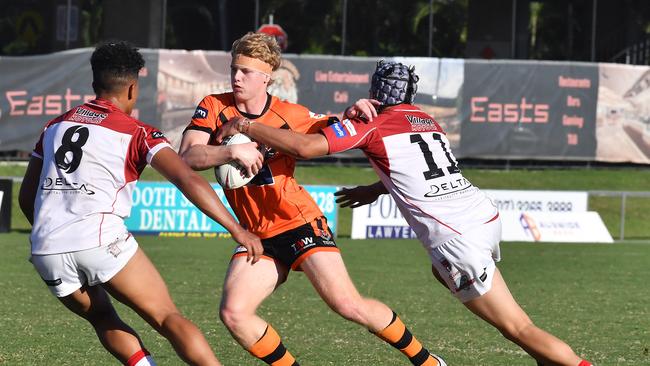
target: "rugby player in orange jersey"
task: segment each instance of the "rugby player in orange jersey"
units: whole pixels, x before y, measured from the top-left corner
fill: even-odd
[[[290,269],[303,271],[321,297],[332,309],[343,317],[361,325],[404,353],[414,365],[446,365],[442,359],[429,353],[409,331],[391,309],[379,301],[362,297],[351,281],[323,214],[308,192],[294,178],[295,158],[285,154],[267,152],[263,166],[251,166],[250,170],[257,173],[254,179],[244,187],[225,191],[226,196],[241,224],[260,237],[264,248],[263,259],[253,265],[246,261],[246,249],[240,246],[235,252],[225,279],[223,296],[220,308],[220,317],[235,339],[254,356],[271,365],[284,366],[299,365],[285,348],[277,332],[264,320],[256,314],[257,309],[266,298],[285,281]],[[270,74],[280,66],[281,59],[280,50],[274,38],[264,34],[249,33],[234,42],[232,48],[231,81],[233,92],[207,96],[200,103],[182,138],[180,153],[188,164],[197,170],[229,162],[224,146],[219,146],[215,138],[221,126],[230,120],[244,117],[270,127],[306,133],[318,131],[337,118],[314,114],[302,106],[282,101],[268,94],[266,89],[272,81]],[[247,148],[254,149],[257,144],[249,144]]]

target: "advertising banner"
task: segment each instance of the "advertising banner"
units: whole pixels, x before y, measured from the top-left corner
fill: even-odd
[[[32,151],[46,123],[75,106],[96,98],[92,86],[92,73],[89,60],[93,49],[85,48],[38,56],[12,57],[0,57],[0,131],[0,150],[4,151],[9,150]],[[156,81],[158,61],[157,51],[141,50],[147,66],[140,72],[140,98],[133,116],[153,125],[159,126],[155,108],[155,98],[157,91]]]
[[[413,65],[420,78],[415,104],[434,117],[444,129],[457,158],[563,160],[650,163],[650,67],[614,64],[517,60],[474,60],[415,57],[393,57],[385,59]],[[93,49],[85,48],[44,55],[0,58],[0,140],[0,151],[31,151],[45,123],[74,106],[94,97],[89,59]],[[161,129],[176,149],[197,105],[205,95],[230,92],[230,53],[220,51],[153,50],[143,49],[147,67],[141,71],[139,100],[133,116]],[[304,105],[313,112],[340,115],[345,108],[360,98],[366,98],[377,58],[341,56],[286,54],[278,71],[273,72],[269,93],[287,101]],[[340,157],[364,157],[360,151],[339,153]]]
[[[604,224],[598,212],[589,211],[585,212],[564,213],[560,212],[502,212],[502,240],[507,241],[550,242],[571,242],[594,243],[613,243],[613,239]]]
[[[569,220],[574,219],[584,227],[595,227],[590,218],[582,219],[588,208],[588,193],[573,191],[527,191],[505,190],[483,190],[498,208],[503,221],[503,240],[520,240],[512,238],[524,238],[522,229],[518,229],[520,225],[519,217],[523,214],[529,215],[533,213],[550,214],[559,213],[568,215],[559,217]],[[414,233],[406,222],[391,196],[387,194],[381,196],[373,203],[353,209],[351,238],[356,239],[397,239],[416,238]],[[552,232],[539,239],[554,238],[558,236]],[[513,236],[511,232],[516,232],[519,236]],[[584,220],[589,224],[582,224]],[[584,238],[591,238],[590,234]],[[594,216],[590,213],[587,217]],[[577,239],[565,240],[572,241]]]
[[[375,69],[376,59],[364,57],[309,56],[287,55],[284,60],[282,73],[274,72],[275,80],[280,79],[280,84],[270,91],[275,95],[290,100],[287,96],[291,97],[295,93],[295,100],[299,103],[308,107],[312,112],[327,114],[342,114],[345,108],[361,98],[368,98],[371,76]],[[296,86],[292,91],[292,84]]]
[[[476,60],[466,60],[464,70],[465,74],[462,95],[462,121],[460,150],[457,157],[492,158],[518,158],[594,160],[596,152],[596,107],[598,88],[598,64],[577,64],[577,63],[506,61],[493,62]]]
[[[125,222],[129,231],[138,234],[146,234],[180,236],[190,235],[203,236],[213,236],[227,234],[225,228],[213,221],[187,200],[179,190],[169,182],[138,182],[133,193],[133,206],[130,215]],[[336,233],[338,213],[338,207],[335,202],[333,193],[337,191],[337,186],[303,186],[311,194],[323,212],[333,233]],[[224,195],[222,188],[217,184],[211,184],[216,193],[231,214],[232,210]]]
[[[641,66],[614,64],[599,64],[599,86],[597,116],[597,145],[596,160],[614,162],[630,162],[644,164],[650,164],[650,66]]]
[[[405,220],[397,206],[391,195],[387,194],[383,194],[375,201],[367,205],[359,207],[353,209],[351,239],[403,239],[416,238],[415,234]]]

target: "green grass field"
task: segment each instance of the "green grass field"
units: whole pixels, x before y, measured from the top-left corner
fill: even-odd
[[[650,275],[650,249],[642,244],[591,245],[587,244],[526,244],[504,243],[502,247],[503,260],[500,267],[515,296],[537,324],[564,339],[579,353],[600,365],[650,365],[650,294],[646,282]],[[363,294],[383,300],[397,311],[412,330],[429,349],[444,356],[450,365],[536,365],[524,353],[501,337],[496,331],[473,316],[431,277],[427,255],[417,242],[408,240],[356,241],[342,238],[339,242],[352,277]],[[48,291],[27,260],[29,251],[25,233],[15,233],[0,235],[3,254],[0,258],[1,278],[0,365],[110,365],[116,363],[103,349],[86,323],[63,308]],[[260,312],[283,336],[285,344],[304,365],[408,365],[400,353],[381,342],[362,328],[340,318],[329,310],[311,288],[303,274],[293,272],[289,279],[263,306]],[[229,240],[175,239],[144,236],[138,241],[158,267],[180,309],[204,331],[215,351],[225,365],[261,365],[233,341],[217,317],[220,289],[233,244]],[[167,343],[129,310],[119,306],[118,311],[140,334],[160,365],[181,365]]]
[[[650,224],[650,200],[628,200],[626,236],[641,241],[617,243],[612,245],[503,243],[501,269],[514,295],[537,324],[565,340],[579,353],[599,365],[650,365],[650,291],[646,282],[650,275]],[[349,239],[350,210],[341,210],[339,244],[351,275],[362,294],[382,300],[395,309],[415,334],[430,350],[443,356],[451,366],[487,366],[536,365],[533,361],[489,326],[473,316],[432,278],[428,258],[418,242],[409,240],[355,241]],[[88,324],[63,308],[49,292],[29,263],[28,225],[14,204],[13,233],[0,235],[0,362],[7,365],[112,365],[116,362],[101,346]],[[409,365],[399,352],[384,344],[359,326],[345,321],[329,310],[318,297],[302,273],[293,272],[289,279],[261,308],[260,313],[281,333],[285,344],[303,365],[345,365]],[[163,275],[179,308],[203,330],[216,353],[225,365],[262,365],[236,344],[218,319],[217,311],[222,281],[234,243],[224,239],[179,239],[142,236],[137,239]],[[643,170],[619,169],[500,171],[467,169],[463,172],[477,186],[487,188],[566,190],[611,190],[644,191],[650,178],[650,172]],[[372,183],[376,177],[368,168],[300,167],[296,175],[301,183],[347,185]],[[160,365],[177,365],[181,364],[166,341],[129,310],[118,304],[118,311],[140,334]],[[619,200],[610,198],[591,198],[589,205],[600,212],[611,232],[617,235]],[[0,176],[22,176],[25,167],[0,166]],[[146,170],[143,180],[160,180],[155,172]]]

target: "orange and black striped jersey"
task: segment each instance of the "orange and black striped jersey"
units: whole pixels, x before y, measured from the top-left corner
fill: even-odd
[[[241,224],[261,238],[268,238],[311,222],[323,214],[309,193],[297,183],[294,177],[296,159],[283,153],[276,153],[265,158],[264,166],[249,184],[238,189],[224,190],[227,199]],[[200,102],[190,123],[186,130],[199,130],[210,134],[209,145],[217,145],[214,139],[220,126],[235,116],[243,116],[256,122],[277,128],[289,129],[303,133],[314,133],[331,123],[338,121],[336,117],[314,114],[303,106],[280,100],[276,97],[268,95],[266,105],[260,115],[253,115],[239,111],[236,107],[232,93],[208,95]]]

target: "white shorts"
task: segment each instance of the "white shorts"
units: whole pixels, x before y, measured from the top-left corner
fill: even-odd
[[[137,251],[138,244],[134,237],[129,234],[127,237],[108,245],[80,251],[56,254],[42,255],[32,255],[30,260],[38,273],[54,295],[58,297],[65,297],[80,288],[85,284],[92,286],[107,282],[123,268]]]
[[[457,297],[463,303],[487,293],[490,289],[497,262],[500,261],[500,249],[499,244],[501,236],[501,220],[499,218],[475,228],[437,247],[428,249],[433,266],[440,276],[445,282],[453,295]]]

